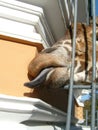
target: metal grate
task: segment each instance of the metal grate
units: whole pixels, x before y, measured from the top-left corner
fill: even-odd
[[[95,6],[95,0],[91,0],[92,9],[93,23],[93,44],[92,53],[93,51],[92,55],[93,53],[92,57],[93,61],[92,60],[93,70],[92,77],[92,81],[91,85],[83,86],[85,85],[75,85],[73,84],[74,70],[74,66],[75,54],[76,42],[75,38],[76,40],[76,36],[77,22],[77,12],[78,4],[78,0],[75,0],[74,3],[74,23],[73,38],[73,42],[72,57],[71,75],[70,76],[70,83],[69,87],[68,85],[63,88],[68,89],[69,89],[69,93],[68,106],[67,117],[66,128],[64,129],[69,130],[70,130],[71,124],[70,125],[71,121],[71,113],[72,109],[73,95],[73,89],[75,88],[84,89],[82,88],[87,89],[91,89],[92,91],[91,90],[92,96],[92,102],[91,115],[92,113],[91,122],[91,130],[94,130],[95,128],[95,102],[96,96],[95,91],[96,93],[96,87],[98,88],[98,86],[96,86],[96,82],[95,83],[96,75],[96,21]]]
[[[91,125],[91,117],[93,117],[89,114],[89,110],[85,110],[85,126],[89,126],[90,123]],[[95,125],[98,129],[98,110],[94,112],[96,113],[95,121]]]

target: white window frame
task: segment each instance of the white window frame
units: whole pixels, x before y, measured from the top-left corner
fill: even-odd
[[[7,20],[5,21],[9,20],[13,22],[17,22],[17,24],[19,23],[24,24],[30,27],[31,25],[31,28],[35,28],[36,32],[33,32],[32,37],[31,36],[31,31],[30,29],[29,35],[30,35],[29,37],[25,35],[24,34],[20,35],[15,32],[14,33],[10,33],[5,31],[2,31],[0,28],[0,34],[1,34],[13,37],[18,38],[25,40],[37,42],[38,41],[42,43],[45,48],[49,46],[53,43],[54,43],[54,39],[50,30],[49,29],[47,22],[44,15],[43,9],[39,7],[31,5],[17,1],[9,0],[0,0],[0,18]]]

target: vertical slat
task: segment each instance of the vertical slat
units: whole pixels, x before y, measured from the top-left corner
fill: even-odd
[[[61,2],[61,0],[58,0],[58,2],[61,13],[64,24],[65,29],[65,31],[67,26],[66,21],[63,9]]]
[[[67,0],[68,4],[69,16],[69,21],[70,25],[73,19],[73,14],[74,6],[72,4],[72,0]],[[73,7],[72,8],[72,6],[73,6]]]
[[[97,124],[97,128],[98,126],[98,109],[97,112],[97,118],[96,116]]]
[[[93,53],[92,58],[93,71],[92,76],[92,106],[91,110],[92,108],[91,112],[92,111],[91,126],[91,130],[94,130],[95,128],[95,112],[96,106],[95,108],[96,101],[95,103],[96,99],[96,93],[95,95],[96,91],[96,81],[95,83],[96,79],[96,23],[95,8],[95,0],[92,0],[92,9],[93,23],[93,47],[92,48],[93,52],[92,55]]]
[[[69,95],[68,103],[67,116],[66,129],[66,130],[70,130],[71,115],[72,106],[73,96],[73,82],[74,78],[73,80],[74,74],[74,67],[75,55],[76,41],[76,35],[77,21],[77,8],[78,2],[79,1],[75,0],[75,10],[74,14],[75,12],[74,17],[74,24],[73,37],[73,42],[72,55],[72,64],[71,69],[70,82]]]
[[[86,118],[85,116],[86,122],[86,126],[88,126],[88,110],[86,110],[85,112],[86,114]]]
[[[86,12],[86,22],[88,26],[89,24],[89,5],[88,0],[85,0]]]

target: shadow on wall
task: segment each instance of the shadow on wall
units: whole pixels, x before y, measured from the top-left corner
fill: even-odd
[[[67,111],[68,97],[68,91],[63,89],[49,89],[40,87],[38,88],[32,89],[32,91],[28,93],[24,93],[24,96],[33,97],[34,98],[38,98],[48,103],[49,104],[50,104],[55,107],[59,109],[61,109],[61,110],[66,112]]]
[[[32,126],[36,127],[34,126],[39,127],[41,128],[42,126],[43,130],[44,130],[44,128],[48,129],[49,126],[51,130],[65,130],[65,128],[66,124],[64,123],[51,123],[47,122],[49,123],[41,122],[36,122],[32,121],[34,122],[30,121],[25,121],[21,123],[24,124],[24,125],[32,127]],[[84,129],[80,126],[71,126],[71,130],[82,130]],[[88,129],[87,128],[87,130],[88,130]]]

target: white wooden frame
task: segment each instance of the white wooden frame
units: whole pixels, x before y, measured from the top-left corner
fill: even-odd
[[[29,30],[30,32],[28,33],[29,37],[25,35],[24,36],[24,32],[20,37],[16,32],[16,35],[14,31],[14,33],[9,33],[5,31],[2,31],[0,27],[0,34],[4,34],[5,35],[14,37],[24,39],[22,40],[27,40],[36,42],[36,40],[38,40],[42,43],[44,47],[48,47],[49,46],[53,43],[54,43],[54,39],[51,32],[50,31],[46,20],[44,14],[43,9],[39,7],[31,5],[16,1],[10,0],[11,1],[5,0],[0,0],[0,18],[4,19],[9,21],[9,20],[13,22],[17,22],[18,25],[20,23],[30,27],[31,25],[31,28],[35,28],[36,32],[33,32],[33,34],[35,35],[31,36],[31,30]],[[36,39],[34,38],[35,36],[36,38]],[[15,27],[14,30],[15,32]],[[16,23],[15,24],[16,26]]]

